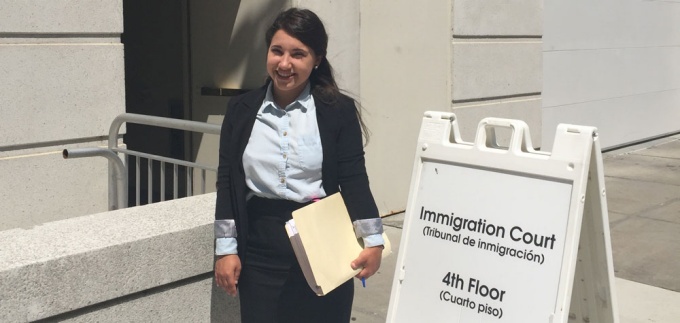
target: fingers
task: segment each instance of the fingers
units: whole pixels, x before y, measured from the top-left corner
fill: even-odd
[[[357,258],[351,263],[352,269],[361,269],[359,273],[354,277],[361,278],[367,278],[375,274],[378,270],[380,266],[381,262],[382,249],[376,248],[368,248],[363,250]]]
[[[363,267],[360,271],[355,277],[360,279],[363,278],[368,278],[374,275],[377,271],[378,267],[374,266],[365,266],[367,267]]]
[[[215,281],[218,286],[226,291],[230,296],[236,296],[237,289],[241,268],[240,259],[235,255],[230,255],[228,256],[224,256],[218,259],[215,264]]]
[[[240,274],[240,268],[238,268],[231,274],[233,275],[228,275],[226,280],[227,282],[225,289],[228,294],[232,296],[236,296],[238,281]]]
[[[225,274],[227,273],[221,273],[216,270],[215,273],[215,281],[217,285],[217,286],[221,288],[229,293],[229,282],[228,275]]]
[[[378,271],[376,270],[371,270],[370,268],[364,267],[355,277],[360,279],[363,278],[368,278],[375,274]]]
[[[216,277],[216,281],[218,286],[224,290],[228,294],[232,296],[236,296],[236,287],[237,281],[236,281],[232,279],[228,276],[219,276],[221,277]]]
[[[216,281],[218,286],[221,288],[231,296],[236,296],[237,286],[237,280],[233,279],[230,274],[229,276],[224,276],[216,277]]]

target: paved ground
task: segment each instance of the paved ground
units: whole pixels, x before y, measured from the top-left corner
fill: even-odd
[[[655,141],[644,145],[606,153],[604,157],[606,182],[615,273],[617,277],[678,292],[680,292],[680,134]]]
[[[644,322],[673,323],[680,322],[680,134],[636,146],[604,153],[605,175],[615,273],[617,277],[615,285],[621,323],[640,323]],[[384,219],[386,231],[392,242],[395,254],[385,260],[379,273],[367,281],[367,288],[357,287],[353,317],[354,322],[385,322],[389,301],[392,281],[401,234],[404,214],[399,214]]]

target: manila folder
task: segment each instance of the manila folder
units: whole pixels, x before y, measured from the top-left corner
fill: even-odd
[[[336,193],[319,201],[292,212],[293,220],[286,225],[294,250],[306,279],[312,289],[318,295],[324,295],[358,274],[360,270],[353,270],[350,264],[360,253],[363,249],[362,239],[356,237],[350,218],[342,197],[340,193]],[[384,257],[391,253],[390,245],[385,234],[383,234],[385,241]]]

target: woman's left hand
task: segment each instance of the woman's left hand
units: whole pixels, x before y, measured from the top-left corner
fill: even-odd
[[[363,278],[368,278],[377,272],[380,266],[382,257],[383,246],[377,246],[373,247],[364,248],[359,255],[351,264],[352,269],[359,269],[363,268],[355,277],[360,279]]]

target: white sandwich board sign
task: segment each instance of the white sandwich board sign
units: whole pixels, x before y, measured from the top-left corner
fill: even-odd
[[[618,322],[615,299],[613,293],[613,272],[602,163],[597,131],[594,127],[558,125],[553,152],[537,152],[532,148],[528,126],[520,120],[486,118],[479,124],[474,144],[461,140],[455,115],[441,112],[426,112],[422,122],[415,159],[401,242],[389,306],[387,322],[522,322]],[[494,130],[503,127],[512,130],[508,147],[498,147]]]

